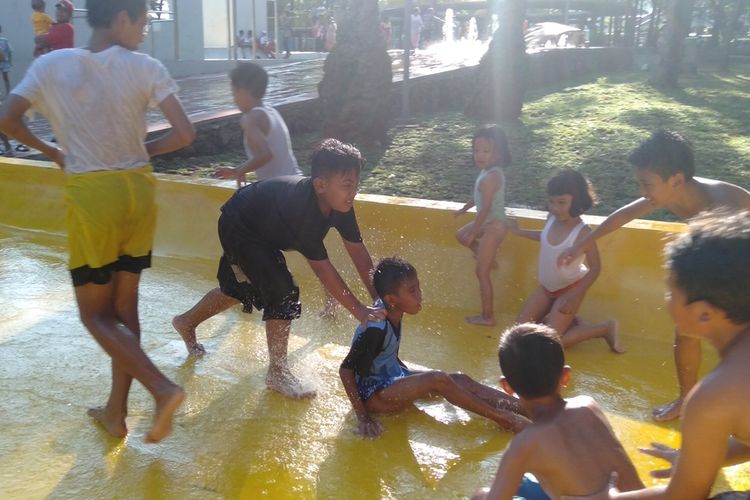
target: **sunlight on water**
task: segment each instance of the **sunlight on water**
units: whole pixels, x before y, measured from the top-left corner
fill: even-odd
[[[395,416],[379,417],[386,430],[380,440],[366,441],[355,436],[356,422],[338,376],[338,366],[348,351],[355,323],[342,309],[336,321],[320,320],[316,314],[322,303],[321,289],[310,273],[297,272],[305,311],[293,325],[289,353],[293,371],[317,389],[319,397],[306,401],[290,401],[264,388],[267,359],[265,336],[259,314],[246,315],[234,308],[207,321],[197,333],[209,353],[202,359],[187,358],[183,342],[170,326],[171,316],[187,309],[215,284],[215,261],[199,259],[154,258],[154,268],[143,274],[140,304],[144,348],[159,368],[185,388],[189,396],[176,417],[174,434],[158,447],[142,443],[153,412],[151,396],[137,383],[132,388],[127,423],[131,433],[125,441],[111,440],[85,416],[86,408],[103,403],[108,390],[110,365],[106,357],[79,322],[65,264],[65,245],[62,237],[0,227],[0,370],[3,432],[0,436],[0,480],[6,497],[151,497],[167,490],[173,498],[342,498],[439,498],[467,496],[492,478],[500,456],[510,437],[493,423],[438,400],[418,402],[415,408]],[[643,477],[660,463],[634,450],[652,440],[675,444],[679,441],[673,425],[652,424],[647,416],[651,406],[673,395],[670,343],[627,339],[631,351],[622,357],[609,354],[602,342],[584,343],[566,355],[575,372],[569,394],[591,393],[609,413],[615,429]],[[433,307],[429,297],[441,293],[425,257],[421,278],[427,299],[422,314],[406,318],[400,357],[411,367],[463,371],[479,381],[494,386],[499,376],[495,351],[500,330],[469,327],[462,320],[467,311]],[[718,484],[750,485],[747,466],[724,470]],[[501,304],[500,322],[510,322],[516,305]],[[353,271],[342,266],[348,282]]]

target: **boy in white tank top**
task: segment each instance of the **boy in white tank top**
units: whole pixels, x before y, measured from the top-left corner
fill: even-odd
[[[243,112],[240,122],[243,132],[243,141],[248,160],[237,168],[225,167],[216,170],[215,177],[226,179],[236,179],[239,187],[245,180],[247,172],[255,172],[258,181],[286,175],[302,175],[292,150],[290,137],[286,124],[276,109],[264,106],[262,100],[265,94],[269,76],[263,67],[251,62],[241,62],[230,74],[233,95],[236,106]]]

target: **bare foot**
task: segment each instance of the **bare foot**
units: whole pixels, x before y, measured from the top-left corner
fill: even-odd
[[[156,443],[168,436],[172,429],[172,417],[174,413],[184,400],[186,395],[183,389],[179,386],[175,386],[170,394],[157,400],[156,409],[152,427],[146,436],[145,443]]]
[[[486,318],[481,315],[473,316],[465,317],[465,321],[470,324],[481,326],[494,326],[495,322],[494,318]]]
[[[309,387],[304,387],[301,381],[294,376],[288,369],[271,370],[270,367],[266,377],[266,384],[269,389],[279,392],[282,395],[291,399],[302,399],[311,398],[316,396],[316,391]]]
[[[654,409],[652,413],[654,420],[662,422],[673,420],[679,418],[681,414],[682,406],[683,402],[682,398],[678,398],[678,399]]]
[[[206,352],[204,346],[200,343],[197,342],[195,328],[187,323],[183,315],[178,315],[173,318],[172,323],[173,327],[181,336],[186,346],[189,355],[196,356],[203,356]]]
[[[114,417],[108,414],[106,407],[89,408],[86,413],[104,428],[111,436],[118,438],[123,438],[127,436],[128,431],[124,417]]]
[[[609,328],[607,334],[605,335],[605,339],[610,349],[615,353],[621,354],[627,351],[621,346],[619,342],[619,322],[616,320],[611,320],[607,323]]]

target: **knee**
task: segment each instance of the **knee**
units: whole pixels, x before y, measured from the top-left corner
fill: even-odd
[[[431,371],[430,374],[430,385],[432,389],[441,392],[443,392],[445,388],[452,384],[453,382],[450,375],[442,371]]]
[[[470,383],[473,380],[469,376],[463,373],[459,372],[449,373],[449,376],[453,382],[457,383],[456,384],[464,386]]]

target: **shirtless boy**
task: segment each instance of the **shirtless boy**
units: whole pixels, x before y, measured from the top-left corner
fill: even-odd
[[[694,177],[695,166],[692,148],[689,142],[675,132],[658,131],[631,153],[628,159],[634,166],[642,197],[615,211],[598,227],[569,250],[561,254],[559,262],[565,264],[582,254],[590,244],[635,219],[640,218],[658,209],[667,209],[682,220],[687,220],[704,211],[725,208],[733,211],[750,209],[750,192],[738,186],[723,181]],[[654,409],[653,416],[658,421],[672,420],[680,416],[684,399],[697,381],[701,358],[701,348],[699,339],[684,335],[677,329],[675,333],[674,356],[677,372],[680,394],[676,400]]]

